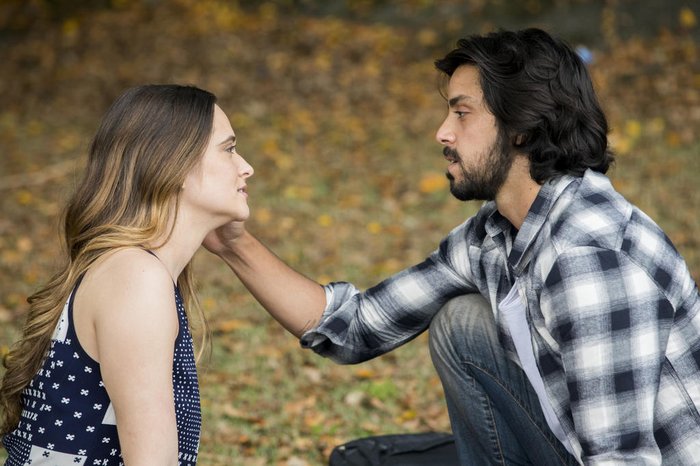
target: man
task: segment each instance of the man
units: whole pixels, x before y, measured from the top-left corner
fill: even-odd
[[[429,326],[431,354],[442,382],[462,464],[691,464],[700,459],[700,297],[686,265],[664,234],[652,221],[618,194],[604,175],[614,158],[608,150],[607,122],[599,106],[586,68],[570,47],[537,29],[468,37],[435,65],[447,78],[448,114],[436,135],[447,161],[452,193],[460,200],[488,200],[476,215],[452,231],[423,263],[403,271],[362,293],[349,283],[335,283],[322,287],[289,269],[239,225],[231,225],[209,236],[204,245],[224,259],[266,309],[301,340],[302,345],[342,363],[357,363],[385,353],[414,338]]]

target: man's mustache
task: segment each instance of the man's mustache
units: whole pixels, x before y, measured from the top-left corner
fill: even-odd
[[[461,160],[459,153],[454,149],[448,147],[444,147],[442,152],[443,152],[444,157],[451,160],[452,161],[457,161]]]

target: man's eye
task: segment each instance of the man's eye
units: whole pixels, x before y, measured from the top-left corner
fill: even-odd
[[[453,112],[458,116],[459,119],[463,118],[464,116],[468,114],[468,112],[457,111]]]

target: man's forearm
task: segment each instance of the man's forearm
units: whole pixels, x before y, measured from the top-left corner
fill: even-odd
[[[231,244],[231,249],[219,255],[229,266],[253,295],[268,312],[289,331],[299,338],[304,331],[318,323],[326,304],[325,293],[320,285],[292,269],[249,233],[245,232]]]

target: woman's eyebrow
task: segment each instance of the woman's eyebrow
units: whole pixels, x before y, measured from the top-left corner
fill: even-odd
[[[231,143],[235,143],[236,141],[236,136],[234,135],[232,135],[230,136],[220,143],[219,142],[219,146],[222,146]]]

